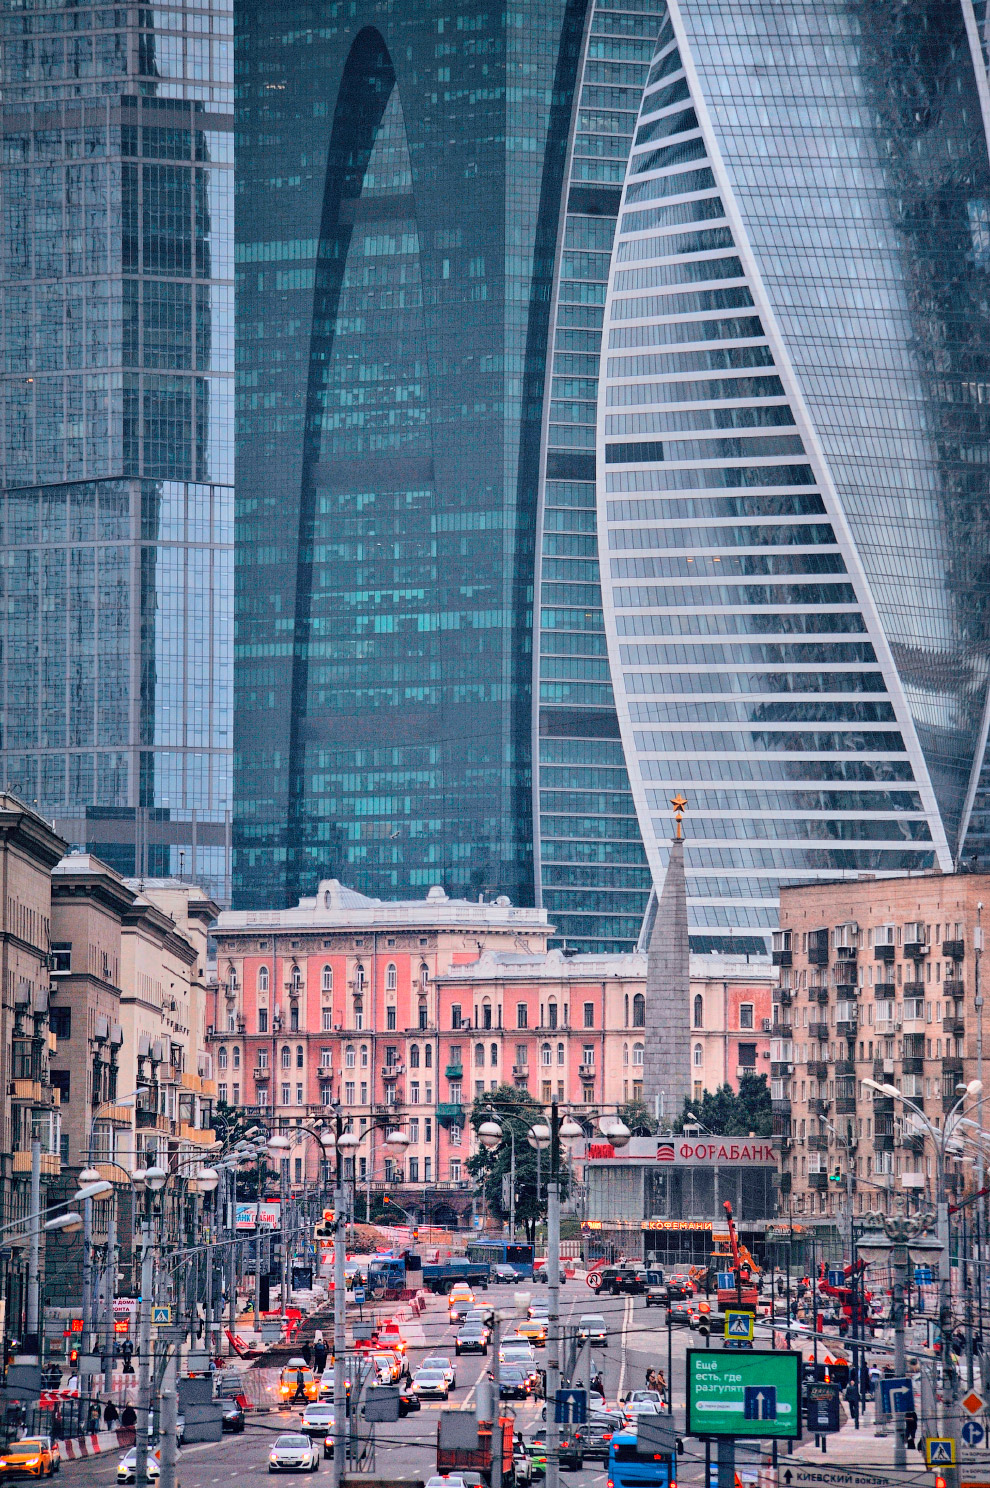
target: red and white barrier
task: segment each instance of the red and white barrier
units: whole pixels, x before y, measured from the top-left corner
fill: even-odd
[[[134,1445],[134,1430],[123,1430],[110,1432],[102,1432],[62,1441],[59,1446],[63,1455],[67,1460],[74,1460]]]

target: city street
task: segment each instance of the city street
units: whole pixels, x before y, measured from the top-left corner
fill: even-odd
[[[426,1353],[443,1353],[451,1358],[457,1372],[457,1387],[447,1403],[425,1402],[420,1411],[393,1425],[377,1427],[377,1475],[421,1475],[424,1479],[434,1472],[437,1417],[442,1409],[473,1408],[477,1380],[491,1364],[492,1356],[454,1356],[454,1328],[449,1325],[443,1299],[435,1299],[421,1319],[427,1345],[409,1350],[413,1372]],[[561,1315],[564,1325],[575,1325],[583,1312],[601,1313],[607,1322],[609,1347],[595,1351],[594,1363],[603,1375],[609,1404],[628,1390],[643,1386],[647,1367],[667,1368],[666,1312],[646,1309],[642,1297],[598,1297],[581,1281],[571,1281],[561,1290]],[[225,1437],[221,1443],[186,1447],[181,1451],[178,1478],[181,1488],[210,1488],[235,1476],[241,1483],[259,1485],[267,1476],[267,1453],[274,1436],[298,1424],[299,1414],[285,1409],[266,1414],[250,1413],[244,1434]],[[63,1470],[72,1484],[114,1483],[117,1453],[64,1464]],[[687,1328],[674,1328],[672,1336],[675,1407],[683,1407],[684,1349],[701,1341]],[[703,1449],[689,1442],[678,1473],[678,1481],[701,1482],[703,1475]],[[541,1421],[542,1402],[514,1403],[519,1430],[525,1438]],[[564,1474],[578,1488],[605,1483],[604,1463],[593,1462],[577,1473]],[[503,1310],[512,1306],[516,1288],[492,1287],[480,1297]],[[545,1286],[527,1287],[534,1299],[546,1300]],[[331,1462],[321,1461],[320,1473],[329,1476]],[[545,1362],[545,1351],[540,1350],[540,1364]]]

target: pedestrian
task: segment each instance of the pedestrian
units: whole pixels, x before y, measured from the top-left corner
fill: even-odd
[[[305,1383],[303,1371],[297,1369],[295,1391],[292,1401],[301,1400],[305,1402],[306,1398],[305,1387]]]
[[[916,1445],[916,1435],[918,1427],[918,1415],[912,1407],[905,1415],[904,1421],[905,1439],[905,1444],[906,1448],[915,1449]]]
[[[137,1418],[135,1410],[131,1404],[126,1403],[120,1416],[121,1427],[127,1430],[134,1429],[136,1426]]]
[[[662,1370],[657,1370],[654,1372],[655,1380],[654,1388],[665,1398],[667,1393],[667,1385],[665,1376]]]
[[[103,1412],[106,1431],[110,1431],[114,1430],[119,1419],[119,1414],[113,1400],[108,1400],[106,1404]]]
[[[301,1354],[308,1368],[312,1365],[313,1354],[310,1342],[307,1340],[302,1347]]]
[[[94,1400],[89,1403],[87,1412],[86,1429],[86,1433],[90,1434],[98,1432],[100,1419],[100,1410],[98,1401]]]
[[[604,1400],[604,1385],[603,1378],[599,1370],[591,1377],[591,1390],[599,1394]]]
[[[63,1432],[62,1414],[60,1405],[56,1402],[53,1408],[52,1413],[51,1434],[53,1439],[57,1440],[61,1439]]]

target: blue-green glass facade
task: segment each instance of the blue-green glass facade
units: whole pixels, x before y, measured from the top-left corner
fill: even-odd
[[[221,898],[229,898],[232,614],[233,259],[232,0],[180,0],[152,9],[24,2],[0,14],[0,423],[0,549],[3,588],[0,665],[0,766],[8,786],[53,818],[70,841],[98,853],[125,873],[196,873]]]

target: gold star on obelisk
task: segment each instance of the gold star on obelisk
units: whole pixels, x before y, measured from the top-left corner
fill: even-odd
[[[680,791],[671,799],[670,804],[674,811],[674,815],[676,826],[676,839],[682,838],[682,821],[684,813],[689,803]]]

